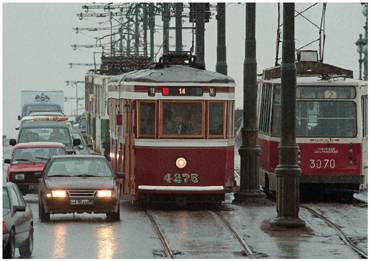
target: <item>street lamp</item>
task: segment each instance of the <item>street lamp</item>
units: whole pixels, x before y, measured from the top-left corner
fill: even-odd
[[[357,51],[359,54],[359,61],[358,59],[359,65],[359,79],[362,80],[362,64],[364,60],[362,57],[362,56],[364,52],[364,47],[366,43],[364,38],[362,38],[362,34],[360,34],[359,37],[360,38],[356,41]]]
[[[364,28],[365,32],[364,39],[364,43],[363,50],[364,56],[363,60],[364,64],[364,80],[367,80],[368,76],[367,68],[368,62],[368,3],[362,3],[363,7],[362,12],[365,17],[365,24]]]

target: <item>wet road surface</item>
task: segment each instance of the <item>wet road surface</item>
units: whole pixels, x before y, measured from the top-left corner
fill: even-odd
[[[241,244],[229,229],[223,224],[222,218],[235,230],[238,235],[250,248],[256,258],[345,258],[358,259],[359,255],[341,241],[335,230],[331,228],[322,220],[313,216],[310,212],[303,208],[300,209],[300,216],[306,223],[306,229],[297,229],[287,230],[270,228],[268,221],[276,216],[276,208],[273,202],[258,206],[230,204],[233,197],[229,195],[223,208],[178,208],[154,207],[149,210],[163,233],[175,258],[248,258]],[[47,223],[41,223],[38,218],[37,195],[27,195],[26,199],[30,202],[34,217],[34,247],[33,258],[107,258],[167,258],[163,244],[160,240],[159,236],[145,211],[133,207],[127,202],[121,202],[121,222],[107,222],[104,214],[83,214],[51,215],[51,221]],[[309,203],[308,206],[315,209],[335,223],[341,226],[344,232],[355,241],[360,248],[367,251],[367,206],[338,203]],[[11,149],[4,146],[4,158],[9,157]],[[16,256],[20,257],[17,250]]]

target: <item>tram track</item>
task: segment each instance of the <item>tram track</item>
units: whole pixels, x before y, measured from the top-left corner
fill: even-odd
[[[307,206],[303,205],[300,206],[305,209],[311,213],[313,215],[318,218],[319,218],[324,221],[327,225],[335,230],[340,239],[354,251],[364,259],[368,259],[368,254],[363,250],[358,247],[357,246],[343,231],[339,226],[328,219],[328,218],[321,214],[317,211]]]
[[[218,212],[213,211],[209,211],[211,214],[215,216],[221,221],[225,228],[230,231],[235,239],[239,242],[243,249],[242,252],[249,258],[254,259],[256,258],[255,255],[251,249],[245,241],[235,230],[227,220]]]
[[[149,219],[154,229],[158,236],[158,237],[162,244],[166,257],[170,259],[174,259],[175,257],[175,255],[171,249],[169,243],[166,238],[160,227],[158,223],[155,219],[153,214],[148,210],[145,211],[145,212]]]

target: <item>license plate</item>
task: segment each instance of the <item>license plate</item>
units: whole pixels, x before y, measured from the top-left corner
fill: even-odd
[[[93,205],[93,200],[91,199],[71,199],[70,202],[71,205]]]

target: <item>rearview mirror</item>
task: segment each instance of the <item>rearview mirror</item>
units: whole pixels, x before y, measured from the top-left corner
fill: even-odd
[[[26,209],[26,207],[24,206],[14,206],[14,211],[17,211],[15,212],[20,211],[25,211]]]
[[[115,177],[120,179],[124,179],[125,176],[123,172],[117,172],[119,173],[115,173]]]
[[[18,116],[18,120],[21,120],[21,116],[19,114]]]
[[[16,139],[10,139],[9,141],[9,145],[14,146],[16,145]]]
[[[10,164],[11,162],[11,160],[9,159],[4,159],[4,163],[6,164]]]
[[[19,130],[19,127],[16,127],[15,130]]]
[[[73,146],[79,146],[81,144],[81,140],[79,139],[73,139]]]

